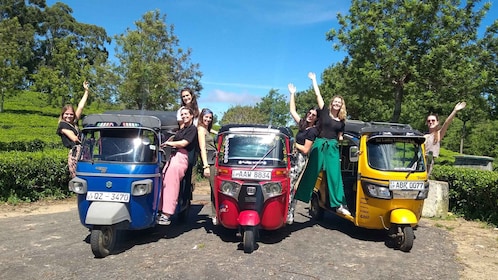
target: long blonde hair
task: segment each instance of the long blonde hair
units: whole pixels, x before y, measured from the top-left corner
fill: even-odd
[[[347,111],[345,101],[343,97],[339,95],[337,95],[333,97],[332,98],[329,105],[329,110],[332,114],[332,104],[335,98],[340,98],[341,100],[342,105],[338,113],[338,116],[337,116],[341,121],[345,121],[347,116]]]

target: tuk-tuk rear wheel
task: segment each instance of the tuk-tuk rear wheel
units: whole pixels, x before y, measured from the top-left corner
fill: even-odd
[[[313,192],[310,204],[310,208],[309,213],[312,218],[319,221],[323,219],[324,215],[324,209],[320,207],[319,202],[319,197],[318,193],[314,192]]]
[[[256,229],[253,227],[249,227],[244,231],[243,240],[243,244],[244,252],[247,253],[251,253],[254,251],[255,247],[255,233]]]
[[[189,214],[190,210],[191,202],[190,200],[187,200],[185,207],[182,211],[178,213],[178,221],[181,223],[187,222]]]
[[[113,249],[116,241],[116,230],[111,226],[103,226],[101,227],[96,227],[92,229],[90,239],[91,249],[95,257],[99,258],[103,258],[109,255]]]

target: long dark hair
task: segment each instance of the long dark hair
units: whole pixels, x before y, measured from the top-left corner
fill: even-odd
[[[199,116],[198,125],[203,125],[203,117],[206,115],[211,114],[213,118],[212,117],[212,121],[209,124],[207,128],[207,131],[210,132],[212,128],[214,119],[214,114],[211,110],[207,108],[203,108]]]
[[[319,116],[319,110],[321,110],[317,107],[312,107],[307,110],[306,114],[302,117],[301,118],[298,124],[299,131],[302,131],[308,128],[309,124],[310,123],[306,121],[307,116],[311,110],[315,110],[317,115],[316,117],[317,117],[315,121],[316,122],[311,125],[316,125],[318,124]]]
[[[185,88],[183,88],[180,92],[180,97],[181,103],[183,107],[189,107],[192,109],[194,118],[197,118],[199,115],[199,111],[198,104],[196,99],[196,95],[193,92],[193,90],[187,87]],[[185,104],[183,100],[182,95],[181,93],[183,92],[185,91],[189,92],[192,98],[192,100],[190,104]]]

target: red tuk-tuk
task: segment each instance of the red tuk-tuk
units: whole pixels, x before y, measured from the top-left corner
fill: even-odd
[[[261,125],[239,125],[232,124],[223,126],[219,131],[217,142],[216,170],[214,190],[215,206],[218,224],[230,229],[238,229],[243,237],[243,244],[244,252],[249,253],[254,251],[259,229],[270,230],[277,230],[285,225],[288,211],[290,186],[289,173],[291,165],[291,140],[292,134],[291,130],[285,127],[276,127]]]

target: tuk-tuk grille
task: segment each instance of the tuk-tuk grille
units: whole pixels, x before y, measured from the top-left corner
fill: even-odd
[[[241,210],[254,210],[259,211],[262,207],[264,200],[262,190],[260,185],[256,183],[246,183],[241,186],[241,190],[239,194],[238,201],[240,211]],[[254,193],[252,196],[250,193]],[[255,188],[255,192],[254,191]]]

